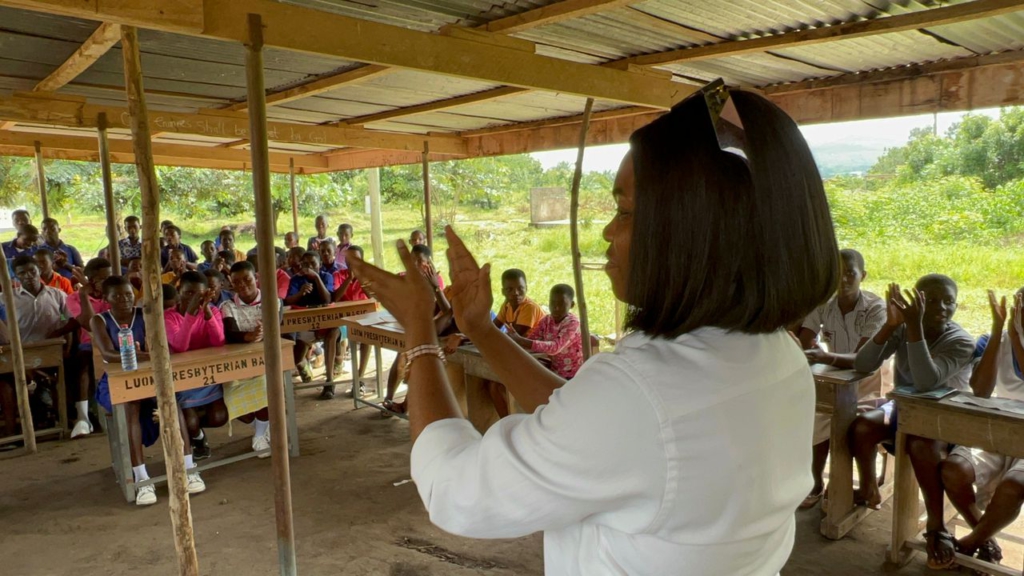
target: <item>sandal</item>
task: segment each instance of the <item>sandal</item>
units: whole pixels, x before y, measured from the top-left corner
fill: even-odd
[[[977,559],[983,561],[999,565],[1003,557],[1002,551],[994,539],[990,539],[980,545],[977,551]]]
[[[957,549],[956,542],[951,534],[944,530],[926,531],[925,533],[927,556],[927,566],[933,570],[944,570],[949,568],[955,564],[955,553]],[[948,561],[943,562],[937,559],[936,553],[940,545],[946,546],[951,553]]]
[[[824,493],[824,489],[822,491],[815,493],[810,494],[806,496],[802,503],[799,505],[798,509],[803,510],[809,509],[813,507],[820,501],[821,501]]]

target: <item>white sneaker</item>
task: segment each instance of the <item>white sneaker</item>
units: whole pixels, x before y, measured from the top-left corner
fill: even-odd
[[[154,485],[146,485],[137,489],[135,502],[137,506],[149,506],[157,503],[157,498]]]
[[[78,420],[75,424],[71,433],[71,439],[76,439],[80,437],[88,435],[93,432],[93,428],[91,424],[88,420]]]
[[[271,448],[269,429],[265,435],[258,436],[254,436],[252,440],[252,447],[253,451],[259,453],[257,458],[264,459],[271,456],[270,450]]]
[[[198,469],[193,470],[195,471],[187,471],[187,493],[191,495],[201,493],[206,490],[206,485],[200,476]]]

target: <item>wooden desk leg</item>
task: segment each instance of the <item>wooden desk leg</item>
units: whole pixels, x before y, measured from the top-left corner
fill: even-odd
[[[115,473],[123,491],[126,500],[132,504],[135,500],[135,493],[134,478],[132,470],[126,413],[123,404],[113,405],[114,412],[113,417],[113,429],[109,432],[115,436],[110,446],[115,450],[112,456]]]
[[[834,397],[830,436],[830,466],[828,488],[829,508],[826,516],[821,525],[822,534],[827,538],[835,540],[842,538],[862,517],[853,517],[850,522],[842,522],[854,509],[853,484],[853,462],[848,443],[848,430],[856,416],[857,408],[857,391],[855,385],[844,384],[833,386]]]
[[[902,567],[911,560],[915,552],[906,547],[906,543],[916,536],[918,529],[919,505],[918,484],[916,480],[906,447],[906,436],[902,431],[898,431],[896,438],[895,478],[894,483],[892,540],[887,556],[888,562]]]
[[[287,431],[289,438],[289,452],[291,457],[297,457],[300,455],[298,434],[297,429],[297,416],[295,406],[295,395],[294,385],[292,381],[292,371],[288,370],[284,372],[285,401],[286,405]]]
[[[376,396],[378,400],[382,399],[384,397],[383,384],[383,365],[382,350],[381,346],[374,346],[375,355],[376,375]]]
[[[58,363],[58,380],[57,384],[58,398],[58,406],[59,424],[61,431],[61,438],[65,437],[65,435],[70,436],[70,432],[68,426],[67,403],[67,389],[65,379],[64,362]]]

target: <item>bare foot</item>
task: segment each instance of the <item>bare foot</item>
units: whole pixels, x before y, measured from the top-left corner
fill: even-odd
[[[878,510],[881,508],[882,498],[877,486],[872,486],[859,488],[854,491],[854,502],[858,505],[867,507],[874,510]]]

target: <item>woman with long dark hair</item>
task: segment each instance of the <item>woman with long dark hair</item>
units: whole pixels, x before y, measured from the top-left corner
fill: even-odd
[[[627,335],[613,352],[594,356],[568,384],[544,368],[489,321],[492,298],[489,265],[479,266],[455,232],[447,230],[453,284],[451,298],[457,322],[527,412],[502,419],[482,436],[463,418],[449,388],[431,318],[433,295],[419,273],[400,278],[359,261],[353,264],[356,273],[405,327],[410,368],[409,411],[413,441],[411,473],[434,524],[450,532],[477,538],[505,538],[545,531],[545,568],[548,574],[624,574],[775,575],[792,551],[795,510],[811,488],[810,447],[815,402],[813,380],[804,355],[785,330],[834,293],[839,271],[838,253],[823,186],[812,157],[795,123],[774,105],[754,93],[732,92],[733,109],[722,110],[730,95],[719,85],[710,85],[636,133],[615,181],[616,213],[603,232],[609,244],[607,271],[616,297],[628,304]],[[399,251],[408,270],[414,270],[409,251],[399,242]]]

